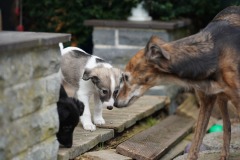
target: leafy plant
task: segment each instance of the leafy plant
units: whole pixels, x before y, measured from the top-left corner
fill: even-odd
[[[137,5],[141,0],[73,0],[69,1],[51,0],[43,0],[39,1],[31,0],[23,0],[23,22],[25,30],[41,32],[52,32],[71,33],[72,35],[71,45],[80,47],[89,53],[92,53],[92,28],[83,25],[84,20],[91,19],[102,19],[125,20],[130,15],[131,9]],[[240,4],[239,0],[210,0],[212,1],[206,0],[143,0],[145,2],[144,7],[147,9],[154,20],[162,20],[167,21],[183,17],[191,18],[195,29],[198,30],[203,27],[222,9],[229,5],[236,4]]]
[[[135,6],[140,0],[124,0],[120,1],[116,0],[74,0],[70,1],[48,0],[42,0],[37,2],[34,0],[23,0],[23,11],[24,23],[25,29],[30,31],[47,32],[55,32],[70,33],[72,34],[72,38],[71,42],[73,46],[78,46],[90,53],[92,52],[89,50],[91,43],[91,37],[92,29],[83,25],[84,20],[91,19],[107,19],[122,20],[127,18],[130,14],[131,8]]]
[[[226,7],[230,5],[238,5],[240,4],[239,0],[227,0],[229,1],[221,0],[210,0],[212,1],[206,0],[145,0],[145,5],[143,6],[147,9],[154,20],[160,20],[167,21],[171,20],[185,17],[186,18],[190,18],[192,21],[196,31],[203,27],[220,11]]]

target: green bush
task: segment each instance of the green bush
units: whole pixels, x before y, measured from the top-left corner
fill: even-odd
[[[91,54],[91,37],[92,29],[83,25],[84,20],[91,19],[108,19],[121,20],[126,19],[130,14],[132,6],[133,8],[140,0],[120,0],[122,1],[114,0],[71,0],[67,1],[59,0],[41,0],[36,2],[35,0],[23,0],[23,9],[24,25],[27,30],[32,31],[53,32],[70,33],[72,34],[72,38],[71,42],[73,46],[79,46]]]
[[[179,18],[189,18],[192,20],[194,27],[195,30],[197,31],[203,27],[205,27],[213,18],[217,13],[226,7],[230,5],[239,5],[240,1],[238,0],[185,0],[145,0],[145,6],[144,6],[149,12],[153,19],[167,21]]]
[[[103,19],[126,20],[130,13],[132,8],[142,0],[73,0],[69,1],[55,0],[41,0],[36,2],[35,0],[23,0],[23,23],[26,30],[33,31],[52,32],[71,33],[72,35],[71,45],[78,46],[91,53],[92,45],[92,29],[83,25],[84,20],[91,19]],[[147,9],[154,20],[162,20],[167,21],[183,17],[191,18],[196,31],[203,27],[221,10],[227,6],[233,4],[239,4],[239,0],[169,0],[144,0],[145,4],[144,7]]]

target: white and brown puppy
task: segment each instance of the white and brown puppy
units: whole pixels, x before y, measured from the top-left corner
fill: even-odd
[[[59,43],[62,55],[61,64],[62,79],[62,83],[66,91],[69,96],[74,96],[84,103],[85,107],[83,114],[80,118],[82,124],[84,129],[92,131],[97,130],[95,125],[101,125],[106,123],[102,116],[102,111],[103,107],[107,107],[108,109],[112,109],[112,108],[120,86],[122,72],[118,69],[113,67],[102,59],[96,56],[91,55],[80,49],[76,47],[71,47],[63,48],[63,44]],[[93,116],[93,125],[91,118],[91,114],[89,106],[89,100],[92,95],[94,95],[94,100],[95,104]]]

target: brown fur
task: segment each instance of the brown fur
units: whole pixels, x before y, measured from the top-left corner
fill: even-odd
[[[216,101],[222,114],[224,127],[224,142],[221,157],[222,160],[228,159],[229,155],[229,147],[231,136],[231,127],[227,107],[227,101],[230,100],[235,106],[239,116],[240,114],[240,106],[239,102],[240,96],[240,17],[240,7],[233,6],[225,9],[216,15],[210,24],[200,32],[194,35],[172,42],[165,42],[157,37],[155,36],[151,37],[145,48],[139,51],[128,63],[125,70],[124,83],[118,95],[115,105],[117,107],[124,107],[128,106],[135,101],[138,97],[142,96],[145,91],[154,86],[167,83],[173,83],[181,85],[185,87],[194,89],[199,100],[200,106],[200,111],[194,138],[193,143],[188,156],[188,160],[196,160],[198,156],[198,152],[210,117],[213,106]]]

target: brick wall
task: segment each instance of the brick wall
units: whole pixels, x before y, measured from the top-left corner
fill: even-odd
[[[58,143],[55,135],[59,128],[58,116],[56,106],[56,102],[58,99],[60,83],[59,69],[60,65],[60,57],[61,55],[59,51],[58,42],[62,42],[69,41],[71,35],[61,34],[31,33],[27,32],[23,33],[1,32],[0,49],[0,124],[0,159],[9,159],[48,160],[57,159]]]

